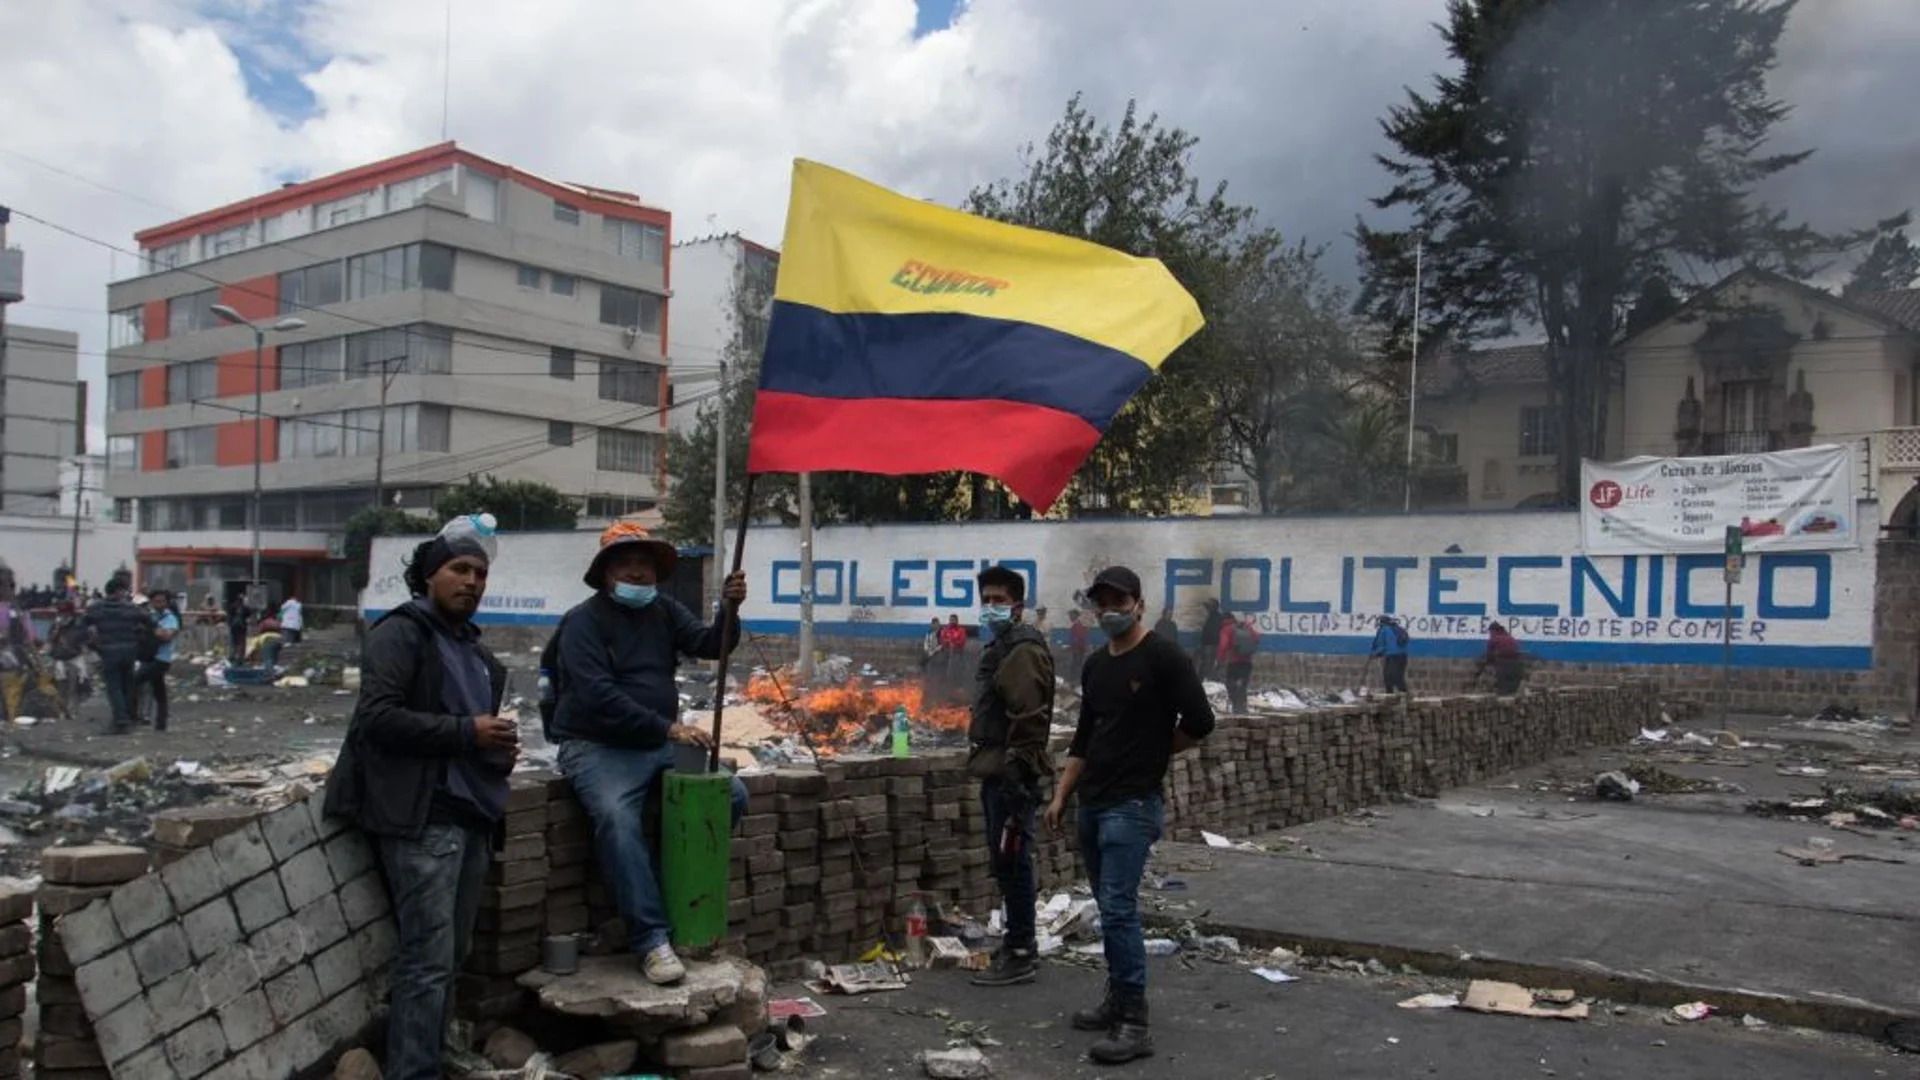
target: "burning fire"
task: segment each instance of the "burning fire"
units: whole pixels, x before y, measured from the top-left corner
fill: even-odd
[[[840,686],[818,688],[795,694],[792,671],[783,669],[774,676],[755,672],[743,693],[747,699],[766,708],[768,719],[797,734],[808,733],[823,757],[863,747],[885,728],[896,707],[904,707],[916,726],[944,732],[966,732],[970,722],[969,710],[954,705],[925,705],[920,684],[868,686],[855,679]]]

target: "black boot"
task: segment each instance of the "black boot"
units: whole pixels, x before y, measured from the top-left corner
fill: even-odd
[[[1120,1016],[1120,1011],[1114,995],[1110,991],[1097,1007],[1076,1011],[1071,1018],[1071,1024],[1074,1029],[1082,1031],[1110,1033]]]
[[[1097,1063],[1111,1065],[1122,1064],[1152,1056],[1154,1049],[1148,1025],[1148,1011],[1146,1002],[1142,999],[1120,1003],[1118,1010],[1118,1019],[1106,1038],[1095,1043],[1089,1050],[1090,1057]]]
[[[994,954],[990,968],[973,976],[971,980],[972,985],[986,987],[1012,986],[1031,982],[1038,976],[1037,955],[1034,949],[1016,949],[1003,947]]]

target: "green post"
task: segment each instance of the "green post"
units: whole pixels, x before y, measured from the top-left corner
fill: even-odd
[[[677,948],[697,950],[715,947],[725,938],[730,865],[731,778],[723,773],[689,773],[672,770],[665,775],[662,800],[661,857],[660,878],[672,943]]]

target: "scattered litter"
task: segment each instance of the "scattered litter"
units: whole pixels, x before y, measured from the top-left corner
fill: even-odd
[[[43,790],[46,794],[51,795],[70,789],[77,783],[81,775],[81,770],[78,766],[58,765],[48,767],[44,775]]]
[[[1456,994],[1424,993],[1397,1003],[1399,1008],[1408,1009],[1451,1009],[1460,1006],[1460,998]]]
[[[815,1019],[827,1016],[827,1010],[810,997],[778,999],[768,1001],[768,1014],[770,1019],[775,1021],[797,1017],[804,1019]]]
[[[1278,969],[1266,967],[1252,969],[1253,974],[1272,984],[1280,984],[1298,981],[1298,977]]]
[[[1698,1021],[1706,1018],[1712,1014],[1714,1010],[1713,1006],[1703,1002],[1695,1001],[1674,1006],[1671,1011],[1673,1015],[1684,1021]]]
[[[1666,729],[1651,730],[1653,729],[1642,728],[1636,741],[1652,743],[1663,743],[1668,741],[1670,732]]]
[[[1783,766],[1776,769],[1776,773],[1781,776],[1815,778],[1826,777],[1829,773],[1828,769],[1807,765],[1800,765],[1796,766]]]
[[[106,771],[107,782],[111,784],[131,784],[144,783],[152,778],[152,768],[144,757],[137,757],[116,764]]]
[[[1483,818],[1490,818],[1496,815],[1495,807],[1473,807],[1469,809],[1473,816]]]
[[[1741,1019],[1742,1026],[1748,1029],[1760,1029],[1767,1028],[1771,1026],[1766,1020],[1751,1014],[1744,1014]]]
[[[1233,843],[1225,837],[1202,829],[1201,835],[1207,846],[1213,848],[1233,848]]]
[[[14,717],[13,723],[18,726],[27,727],[35,726],[38,722],[37,718],[25,715]]]
[[[829,966],[820,984],[809,984],[809,988],[821,992],[849,995],[861,995],[869,993],[905,989],[908,985],[906,976],[891,964],[882,961]]]
[[[177,760],[174,764],[173,769],[179,775],[190,778],[205,774],[208,770],[200,762],[188,760]]]
[[[926,942],[928,949],[929,967],[936,969],[963,967],[972,955],[958,937],[938,936],[928,938]]]
[[[1180,950],[1179,942],[1166,938],[1149,938],[1144,941],[1144,948],[1147,955],[1162,957],[1176,955]]]
[[[1599,798],[1617,801],[1630,801],[1640,790],[1640,784],[1619,771],[1608,771],[1597,775],[1595,782],[1595,793]]]
[[[1543,999],[1533,991],[1517,984],[1488,980],[1472,980],[1459,1004],[1461,1008],[1477,1012],[1538,1018],[1578,1020],[1587,1018],[1589,1009],[1585,1003],[1558,1004],[1552,999]],[[1550,992],[1555,999],[1563,996],[1560,992]],[[1564,996],[1571,1000],[1570,992]]]
[[[984,1080],[992,1075],[991,1065],[979,1049],[970,1046],[940,1051],[923,1051],[919,1056],[919,1062],[927,1076],[936,1080]]]

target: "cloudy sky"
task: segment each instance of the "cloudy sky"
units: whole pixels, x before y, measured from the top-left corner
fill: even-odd
[[[777,244],[790,158],[811,156],[914,194],[954,202],[972,185],[1010,173],[1020,144],[1042,138],[1070,95],[1082,91],[1099,116],[1114,118],[1129,97],[1201,137],[1195,164],[1290,235],[1335,244],[1334,273],[1351,274],[1347,229],[1382,183],[1370,156],[1382,148],[1375,119],[1411,85],[1425,85],[1444,59],[1431,23],[1444,13],[1444,0],[584,0],[451,0],[350,0],[15,0],[0,9],[0,203],[127,249],[135,230],[300,179],[433,143],[445,130],[468,148],[556,178],[634,191],[674,212],[679,237],[732,229]],[[1781,145],[1820,149],[1778,194],[1818,225],[1858,224],[1920,203],[1920,143],[1911,134],[1920,16],[1916,0],[1803,0],[1787,39],[1775,90],[1796,105]],[[8,239],[27,249],[28,299],[10,318],[80,331],[83,374],[102,371],[105,281],[130,259],[16,216]]]

